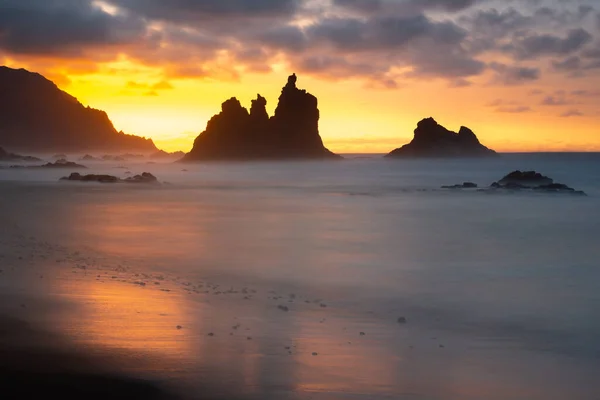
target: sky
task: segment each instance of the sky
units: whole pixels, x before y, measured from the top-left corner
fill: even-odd
[[[298,73],[298,85],[318,97],[321,114],[320,131],[327,148],[340,153],[385,153],[410,141],[418,121],[429,116],[455,132],[463,125],[473,129],[484,144],[499,151],[600,151],[600,0],[143,0],[0,0],[0,64],[40,72],[86,105],[107,111],[118,130],[152,138],[161,149],[187,151],[225,100],[235,96],[247,107],[258,92],[269,100],[268,109],[272,114],[288,74]]]

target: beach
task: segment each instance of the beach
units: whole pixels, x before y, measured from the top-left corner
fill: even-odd
[[[600,370],[598,270],[600,222],[598,155],[509,155],[493,160],[388,161],[370,155],[330,162],[174,164],[91,163],[89,173],[152,172],[163,184],[155,186],[58,182],[71,171],[0,170],[0,271],[1,314],[11,321],[23,321],[49,338],[47,344],[18,335],[23,325],[11,324],[5,342],[27,349],[43,346],[92,358],[108,372],[156,383],[174,398],[307,399],[597,399],[600,388],[596,378]],[[503,194],[441,190],[442,185],[473,181],[486,186],[516,168],[535,169],[586,192],[588,196],[529,193]]]

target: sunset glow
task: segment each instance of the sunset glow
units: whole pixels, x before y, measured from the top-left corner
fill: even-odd
[[[262,1],[251,7],[239,0],[239,11],[220,7],[217,2],[174,2],[163,9],[159,1],[110,0],[67,9],[64,2],[56,6],[41,1],[48,37],[40,38],[34,31],[19,39],[23,27],[14,22],[0,21],[0,64],[41,73],[88,106],[106,110],[118,130],[152,138],[160,149],[190,151],[193,141],[225,100],[236,95],[247,108],[258,92],[269,100],[267,108],[272,114],[281,88],[292,71],[299,75],[299,86],[318,96],[321,115],[320,131],[326,146],[336,153],[384,153],[409,141],[418,120],[431,116],[453,131],[465,125],[473,129],[484,144],[499,151],[600,151],[600,108],[600,9],[594,1],[541,1],[538,5],[525,1],[466,1],[310,0]],[[34,18],[40,10],[17,1],[0,3],[1,13],[16,12]],[[56,24],[57,15],[66,18],[68,26]],[[80,29],[82,33],[67,40],[64,35],[67,31],[75,35]],[[88,19],[94,27],[83,26]]]

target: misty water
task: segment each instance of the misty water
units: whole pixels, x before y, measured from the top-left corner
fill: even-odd
[[[71,170],[0,169],[1,291],[16,302],[4,301],[3,311],[24,316],[84,346],[118,349],[153,355],[125,371],[157,378],[191,398],[201,398],[207,385],[215,397],[320,399],[357,398],[442,399],[598,399],[600,395],[600,266],[600,154],[515,154],[487,160],[387,160],[373,156],[351,156],[345,161],[321,162],[213,163],[201,164],[91,163],[89,172],[114,174],[151,172],[167,185],[153,186],[87,184],[56,181]],[[472,181],[485,187],[515,169],[538,171],[588,194],[496,193],[442,190],[439,186]]]

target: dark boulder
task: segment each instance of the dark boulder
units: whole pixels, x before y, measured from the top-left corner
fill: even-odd
[[[324,147],[318,128],[319,118],[318,102],[316,97],[296,87],[297,78],[295,74],[289,77],[288,82],[282,91],[274,116],[269,118],[266,108],[267,100],[259,95],[252,102],[250,112],[234,97],[222,103],[221,113],[215,116],[208,122],[206,130],[196,139],[192,150],[184,157],[183,161],[224,160],[296,159],[330,159],[341,158]]]
[[[470,182],[464,182],[463,184],[459,184],[450,186],[442,186],[442,189],[471,189],[476,188],[479,186],[477,184]]]
[[[391,158],[408,158],[431,157],[455,158],[466,157],[484,157],[497,156],[496,152],[482,145],[474,133],[469,128],[461,127],[458,133],[450,131],[436,122],[433,118],[427,118],[419,122],[414,134],[413,140],[408,144],[389,153],[386,157]]]
[[[535,171],[528,171],[522,172],[517,170],[507,175],[498,182],[499,185],[503,187],[511,186],[516,187],[534,188],[539,186],[550,185],[554,183],[554,180]]]
[[[124,182],[129,183],[158,183],[158,179],[153,175],[151,173],[145,172],[140,175],[136,175],[125,179]]]
[[[492,183],[489,188],[492,190],[504,190],[519,191],[526,190],[547,193],[565,193],[581,195],[585,195],[584,191],[578,191],[564,184],[559,183],[555,183],[553,179],[543,175],[535,171],[513,171],[497,182]]]
[[[107,183],[115,183],[119,182],[119,178],[109,175],[98,175],[92,174],[86,175],[82,175],[78,173],[73,173],[68,177],[64,177],[60,180],[67,181],[92,182]]]

